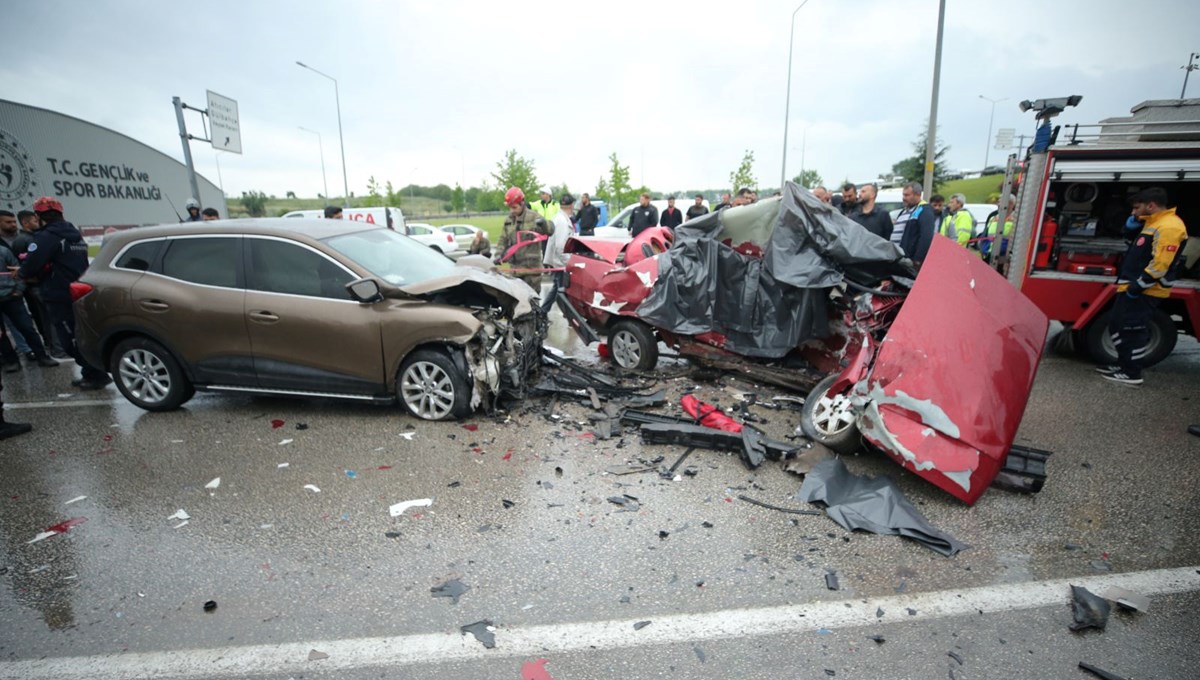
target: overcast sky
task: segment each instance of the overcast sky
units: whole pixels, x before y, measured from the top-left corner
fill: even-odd
[[[779,184],[790,17],[799,1],[747,0],[736,3],[674,2],[368,2],[6,2],[0,13],[6,30],[0,46],[0,96],[102,124],[182,159],[171,96],[203,108],[207,88],[239,101],[244,156],[221,154],[219,177],[214,152],[205,143],[192,144],[199,171],[234,196],[247,189],[312,196],[323,190],[316,137],[296,128],[301,125],[322,133],[330,193],[340,195],[342,176],[333,83],[295,65],[298,59],[339,79],[350,190],[362,196],[368,176],[395,183],[479,185],[509,147],[534,160],[542,182],[586,191],[606,172],[611,151],[631,167],[632,181],[663,191],[725,186],[746,149],[754,151],[760,186]],[[1009,98],[995,107],[995,127],[1031,131],[1032,117],[1017,110],[1019,100],[1079,94],[1084,102],[1058,120],[1083,123],[1123,114],[1141,100],[1178,97],[1188,53],[1200,50],[1200,3],[1190,0],[1047,2],[1036,0],[947,0],[939,124],[952,169],[977,169],[983,165],[990,105],[978,97]],[[796,17],[787,175],[792,178],[803,166],[820,171],[827,183],[874,178],[904,156],[928,117],[938,8],[936,0],[810,0]],[[1188,92],[1200,98],[1200,72]],[[200,133],[197,113],[188,122]]]

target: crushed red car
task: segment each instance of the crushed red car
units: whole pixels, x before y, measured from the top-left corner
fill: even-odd
[[[654,227],[628,242],[573,236],[567,244],[567,299],[580,322],[607,335],[607,351],[622,368],[647,371],[657,363],[660,341],[701,364],[742,373],[756,380],[808,393],[800,424],[805,435],[838,451],[854,451],[864,439],[908,469],[970,505],[976,501],[1004,466],[1025,408],[1045,342],[1049,321],[1034,305],[974,255],[938,235],[919,274],[893,244],[870,233],[791,182],[781,198],[717,212],[669,229]]]

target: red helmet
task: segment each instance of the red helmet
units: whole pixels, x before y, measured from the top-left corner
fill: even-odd
[[[512,187],[505,193],[505,202],[506,206],[511,207],[524,202],[525,196],[522,190],[517,187]]]
[[[62,213],[64,210],[61,202],[54,198],[46,196],[35,199],[33,206],[33,212],[37,213],[54,210]]]

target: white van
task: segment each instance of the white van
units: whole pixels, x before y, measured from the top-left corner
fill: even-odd
[[[632,212],[641,203],[635,203],[626,207],[604,226],[596,228],[594,233],[595,237],[631,240],[630,225],[630,216]],[[694,205],[694,197],[677,197],[675,207],[686,215],[688,208]],[[666,199],[651,200],[651,205],[658,209],[660,220],[663,211],[667,208],[668,203]],[[702,205],[712,211],[708,201],[704,199]]]
[[[343,220],[358,221],[385,226],[404,233],[405,220],[402,212],[399,208],[391,207],[373,207],[369,208],[348,208],[343,210]],[[323,208],[318,210],[302,210],[289,212],[283,215],[284,218],[295,218],[324,219],[324,213]]]

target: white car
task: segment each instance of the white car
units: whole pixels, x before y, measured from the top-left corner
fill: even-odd
[[[594,232],[594,236],[600,238],[608,238],[618,240],[631,240],[630,223],[631,212],[641,203],[635,203],[625,208],[608,222],[605,226],[597,227]],[[677,198],[675,207],[686,214],[687,209],[694,204],[693,200],[684,201]],[[657,208],[661,219],[662,212],[667,208],[668,202],[664,199],[650,201],[652,205]],[[702,204],[711,211],[708,201],[703,199]]]
[[[464,224],[452,224],[438,227],[441,231],[451,234],[461,249],[468,249],[473,244],[476,234],[483,230],[472,225]]]
[[[408,222],[406,224],[407,236],[446,255],[456,252],[460,247],[453,234],[441,230],[429,224]]]

